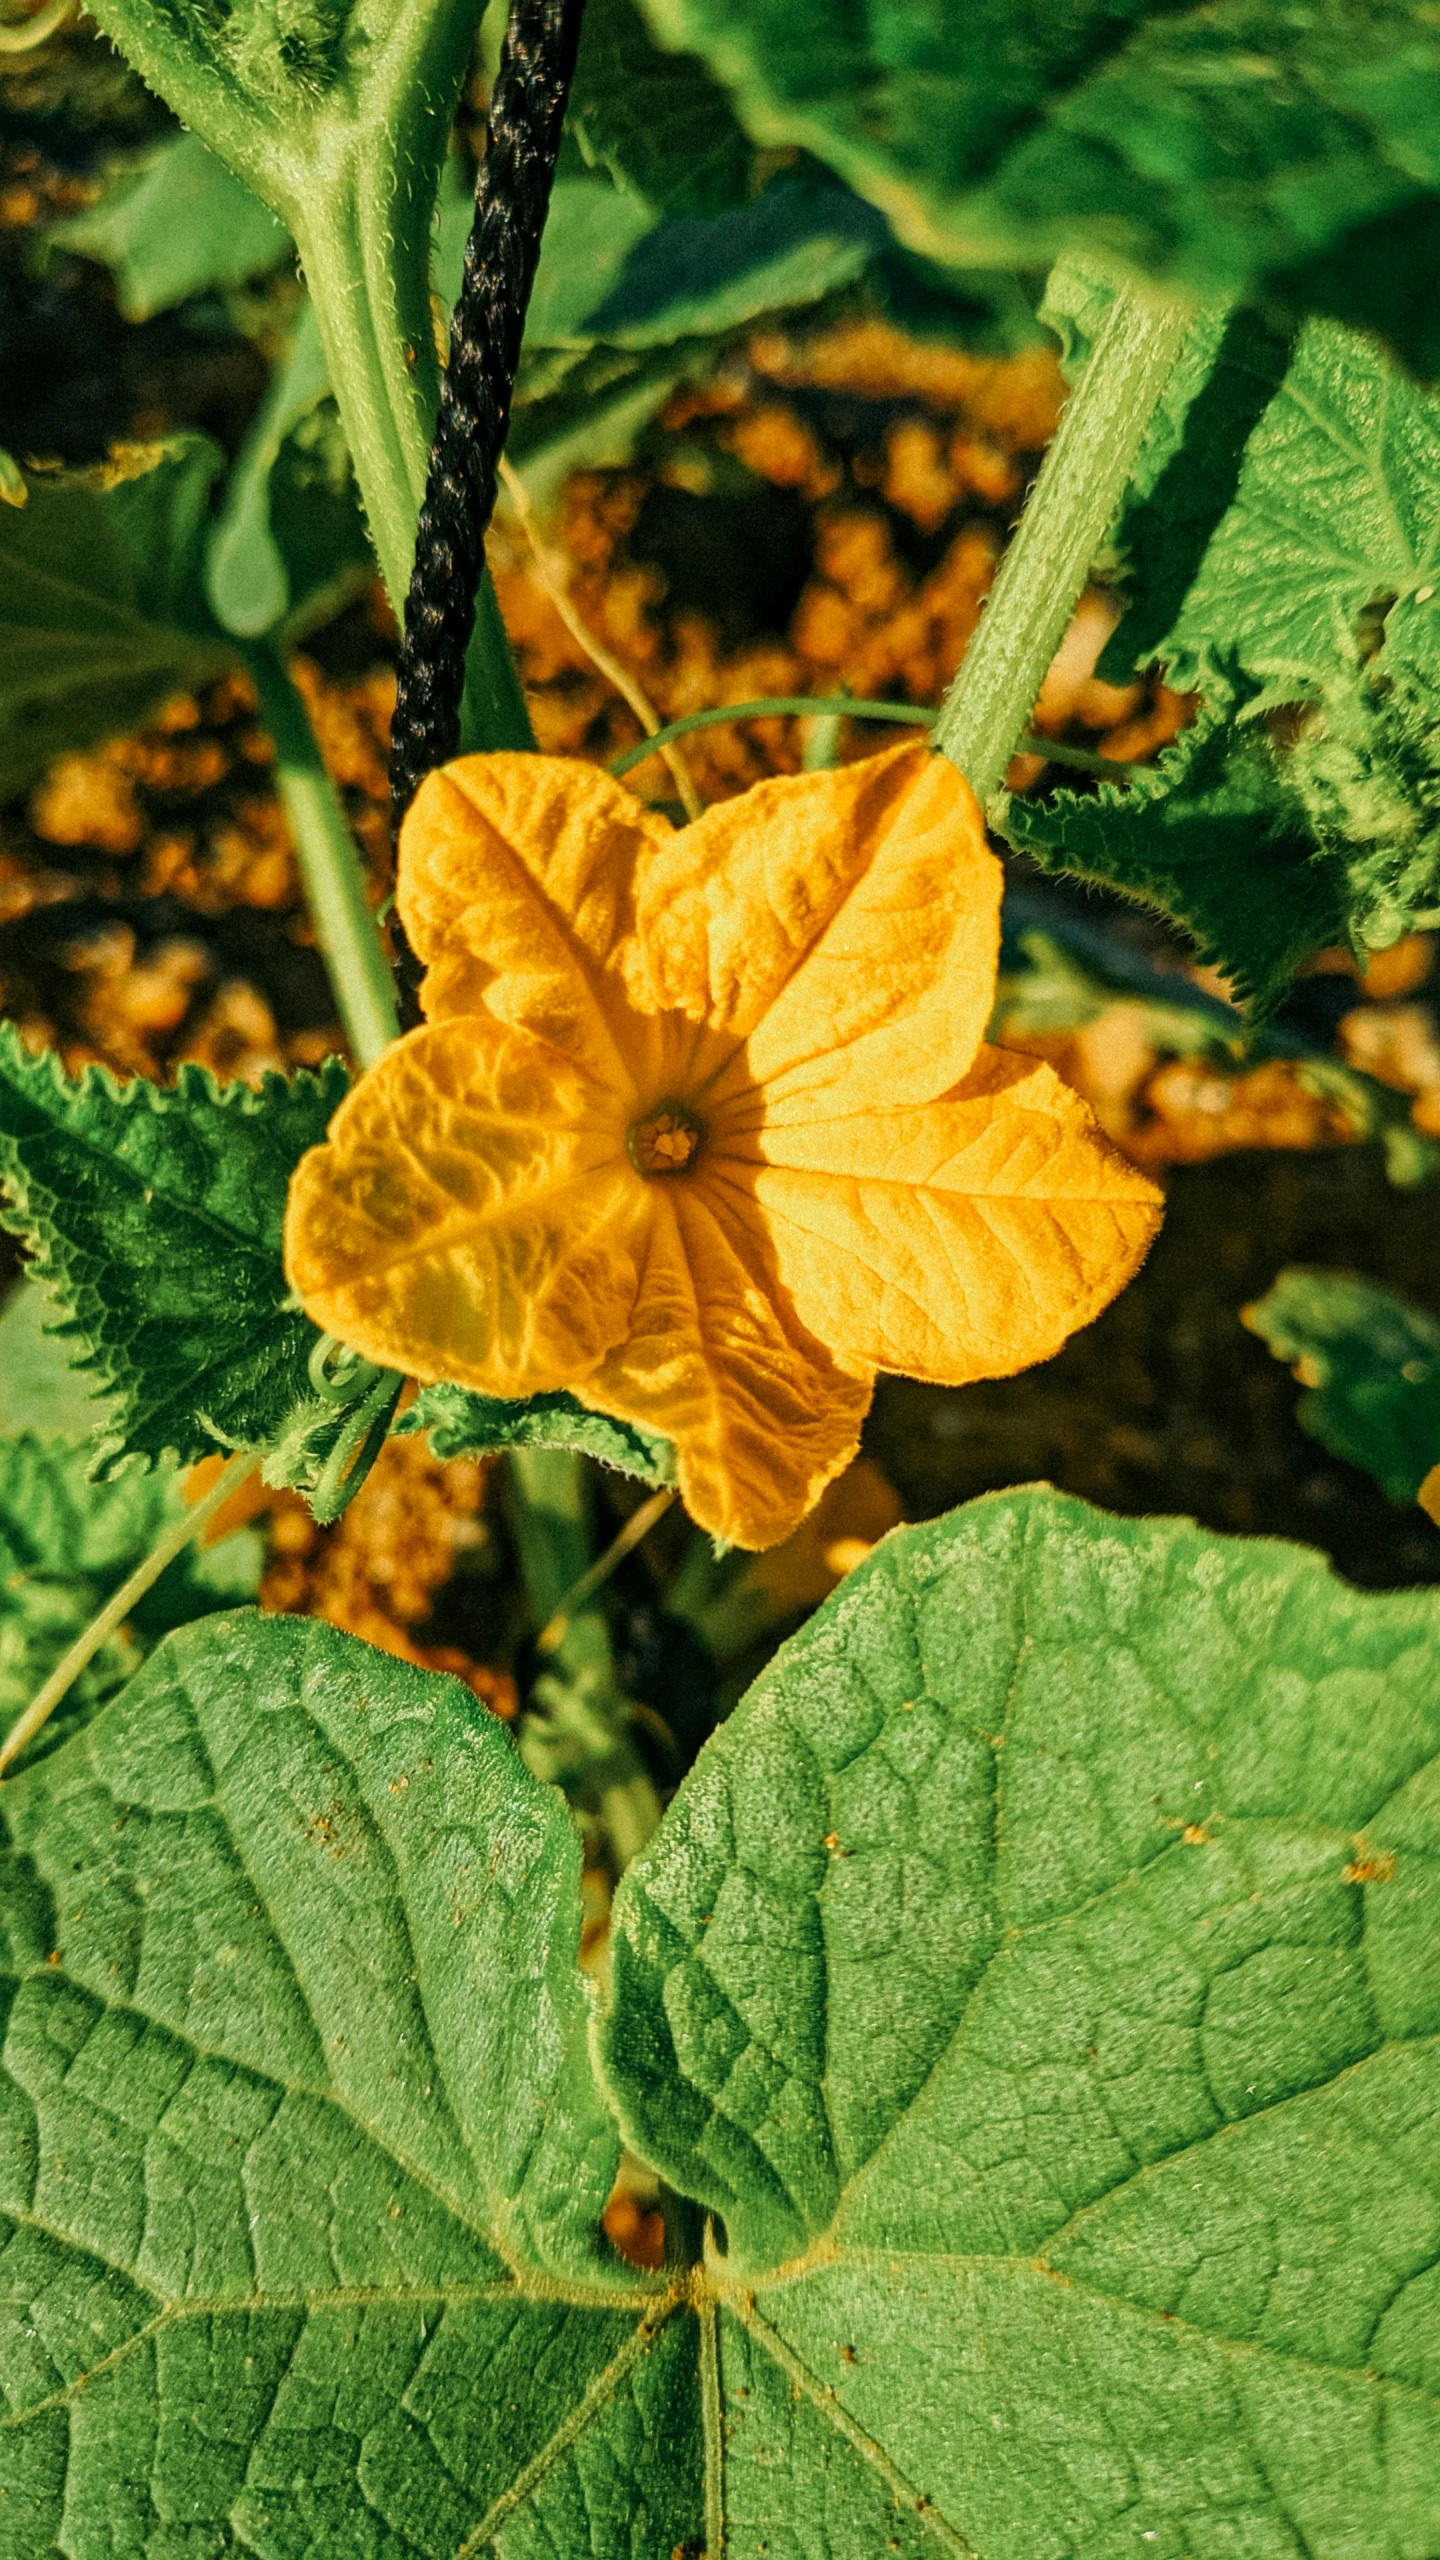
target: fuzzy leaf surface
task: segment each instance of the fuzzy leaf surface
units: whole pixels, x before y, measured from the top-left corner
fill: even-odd
[[[434,1454],[442,1459],[483,1455],[506,1448],[530,1446],[572,1449],[658,1488],[676,1482],[674,1444],[644,1427],[592,1412],[563,1390],[515,1400],[491,1397],[469,1389],[444,1383],[423,1387],[398,1426],[398,1435],[428,1432]]]
[[[222,463],[218,449],[205,438],[187,436],[131,452],[101,472],[29,479],[27,504],[0,509],[0,793],[8,796],[28,786],[54,757],[139,724],[169,692],[201,686],[232,660],[233,652],[209,615],[201,585],[202,540],[210,487]]]
[[[708,2279],[718,2304],[725,2549],[1037,2560],[1073,2553],[1420,2554],[1440,2541],[1440,1969],[1440,1653],[1431,1594],[1360,1595],[1300,1548],[1215,1538],[1180,1521],[1118,1521],[1041,1488],[1000,1495],[887,1539],[777,1658],[708,1746],[618,1893],[605,2068],[627,2140],[724,2220]]]
[[[1062,12],[1023,10],[1007,0],[962,9],[959,0],[875,0],[818,18],[779,0],[643,0],[661,41],[696,51],[725,84],[756,141],[807,147],[880,205],[912,249],[955,264],[1044,263],[1076,247],[1135,264],[1211,296],[1257,292],[1270,304],[1327,311],[1384,330],[1420,367],[1433,360],[1440,337],[1421,279],[1432,261],[1440,179],[1440,37],[1402,0],[1328,0],[1319,8],[1280,12],[1258,0],[1161,10],[1087,0]]]
[[[0,1797],[0,1971],[7,2025],[0,2076],[0,2512],[7,2553],[183,2546],[281,2556],[343,2545],[388,2560],[410,2554],[661,2560],[696,2540],[694,2322],[604,2253],[594,2234],[617,2154],[586,2055],[587,2005],[578,1969],[580,1846],[559,1797],[529,1778],[504,1731],[455,1683],[417,1672],[325,1627],[240,1612],[168,1640],[120,1701]]]
[[[1425,1478],[1440,1460],[1440,1324],[1425,1311],[1365,1279],[1340,1272],[1294,1267],[1282,1271],[1264,1297],[1246,1310],[1244,1320],[1263,1339],[1275,1357],[1291,1364],[1306,1390],[1297,1404],[1297,1419],[1330,1452],[1368,1471],[1397,1504],[1414,1501]]]
[[[293,1408],[308,1397],[307,1363],[318,1336],[306,1316],[286,1311],[281,1239],[287,1183],[299,1155],[319,1140],[345,1089],[344,1070],[333,1061],[320,1074],[219,1087],[204,1069],[183,1065],[173,1089],[138,1078],[123,1086],[98,1067],[70,1079],[49,1053],[32,1057],[9,1025],[0,1028],[0,1174],[7,1192],[3,1220],[34,1252],[37,1272],[84,1350],[97,1383],[114,1392],[120,1408],[110,1446],[191,1460],[218,1446],[260,1446],[276,1437]]]
[[[142,321],[199,293],[243,282],[276,266],[290,250],[287,232],[274,216],[193,133],[166,137],[148,156],[143,166],[120,177],[92,208],[53,227],[48,236],[56,245],[104,264],[115,274],[118,305],[127,320]]]
[[[1008,841],[1031,855],[1043,870],[1104,886],[1158,910],[1192,936],[1199,956],[1223,969],[1238,994],[1262,1015],[1282,998],[1298,966],[1320,947],[1344,939],[1349,919],[1346,878],[1339,857],[1319,851],[1304,806],[1262,722],[1242,725],[1222,687],[1197,720],[1152,766],[1087,793],[1061,788],[1040,797],[1012,795],[1003,822]]]

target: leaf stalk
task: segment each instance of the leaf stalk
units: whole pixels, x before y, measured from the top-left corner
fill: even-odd
[[[1134,285],[1118,288],[1081,379],[1070,397],[935,729],[935,746],[964,773],[983,809],[999,789],[1101,543],[1119,505],[1144,433],[1175,363],[1194,313],[1189,306]]]

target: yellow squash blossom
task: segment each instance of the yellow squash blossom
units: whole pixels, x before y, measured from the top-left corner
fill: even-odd
[[[428,778],[403,829],[398,905],[426,972],[425,1022],[360,1081],[292,1181],[286,1243],[289,1274],[313,1320],[373,1360],[509,1398],[568,1387],[588,1406],[670,1435],[688,1510],[716,1535],[758,1549],[787,1535],[854,1453],[877,1370],[954,1383],[1011,1372],[1050,1355],[1124,1285],[1156,1232],[1160,1195],[1100,1135],[1086,1108],[1046,1065],[983,1044],[996,975],[1001,877],[969,787],[944,759],[909,745],[842,769],[766,782],[677,831],[602,772],[579,762],[515,753],[464,758]]]

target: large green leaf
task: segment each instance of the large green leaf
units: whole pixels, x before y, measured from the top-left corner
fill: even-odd
[[[710,1744],[618,1895],[605,2067],[627,2140],[722,2219],[708,2273],[719,2308],[726,2550],[1118,2560],[1120,2554],[1420,2554],[1440,2547],[1440,2042],[1440,1632],[1433,1595],[1361,1596],[1299,1548],[1215,1539],[1183,1523],[1114,1521],[1044,1490],[995,1497],[887,1540],[779,1657]]]
[[[233,651],[210,617],[201,586],[202,543],[209,493],[223,457],[205,438],[189,436],[126,454],[102,472],[30,479],[26,505],[0,509],[0,797],[23,789],[56,755],[137,724],[170,692],[203,684],[231,660]]]
[[[0,2096],[0,2544],[17,2560],[53,2550],[299,2553],[568,2555],[657,2560],[698,2545],[694,2323],[605,2252],[596,2227],[618,2152],[586,2059],[587,2005],[578,1970],[580,1845],[559,1796],[529,1778],[507,1735],[458,1684],[416,1672],[324,1627],[244,1612],[174,1638],[86,1732],[0,1794],[0,2009],[7,2014]]]
[[[128,320],[143,320],[205,290],[236,284],[276,266],[291,248],[286,230],[250,190],[193,134],[169,135],[152,149],[142,166],[121,171],[93,207],[52,227],[47,239],[108,266],[115,273],[118,304]]]
[[[564,1810],[465,1691],[316,1626],[236,1614],[174,1637],[84,1733],[3,1792],[0,2132],[0,2519],[15,2559],[169,2549],[515,2560],[674,2560],[678,2551],[993,2560],[1425,2555],[1440,2539],[1440,2389],[1433,2275],[1440,2252],[1440,1650],[1431,1595],[1361,1596],[1305,1551],[1104,1516],[1032,1489],[890,1537],[783,1653],[707,1750],[620,1894],[603,2062],[621,2128],[596,2093],[578,1970],[580,1848]],[[609,2259],[595,2232],[622,2131],[720,2220],[701,2266],[647,2282]]]
[[[1278,1358],[1292,1364],[1305,1389],[1297,1405],[1297,1419],[1332,1453],[1370,1472],[1393,1502],[1412,1502],[1440,1457],[1440,1325],[1433,1316],[1362,1277],[1339,1272],[1293,1266],[1281,1272],[1265,1296],[1244,1311],[1244,1320]]]
[[[587,0],[575,73],[567,111],[570,129],[587,161],[606,167],[614,178],[658,212],[707,216],[746,199],[755,154],[723,88],[693,56],[677,56],[653,43],[634,0]]]
[[[1440,224],[1440,34],[1405,0],[1322,0],[1322,6],[1279,10],[1264,0],[1149,9],[1139,0],[1080,0],[1065,10],[1017,9],[1014,0],[859,0],[846,10],[798,11],[791,0],[642,0],[651,25],[664,42],[696,51],[723,82],[756,141],[808,147],[881,206],[912,248],[954,264],[1043,263],[1076,246],[1135,263],[1208,295],[1244,293],[1381,326],[1420,365],[1440,354],[1433,299],[1424,289]]]
[[[50,1052],[32,1056],[9,1025],[0,1027],[0,1173],[8,1197],[3,1220],[31,1246],[38,1271],[97,1383],[114,1392],[119,1411],[110,1446],[191,1460],[220,1445],[260,1447],[273,1440],[312,1393],[307,1368],[319,1336],[307,1317],[288,1309],[281,1248],[287,1181],[302,1152],[320,1140],[344,1090],[344,1070],[333,1060],[321,1074],[218,1086],[204,1069],[183,1065],[173,1088],[137,1078],[122,1086],[99,1067],[68,1078]]]

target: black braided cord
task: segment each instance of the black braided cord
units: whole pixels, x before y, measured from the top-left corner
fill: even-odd
[[[466,658],[522,339],[576,57],[583,0],[513,0],[488,114],[486,151],[477,179],[475,215],[467,246],[461,292],[453,314],[450,346],[407,600],[390,755],[392,815],[396,828],[426,773],[457,752]]]

